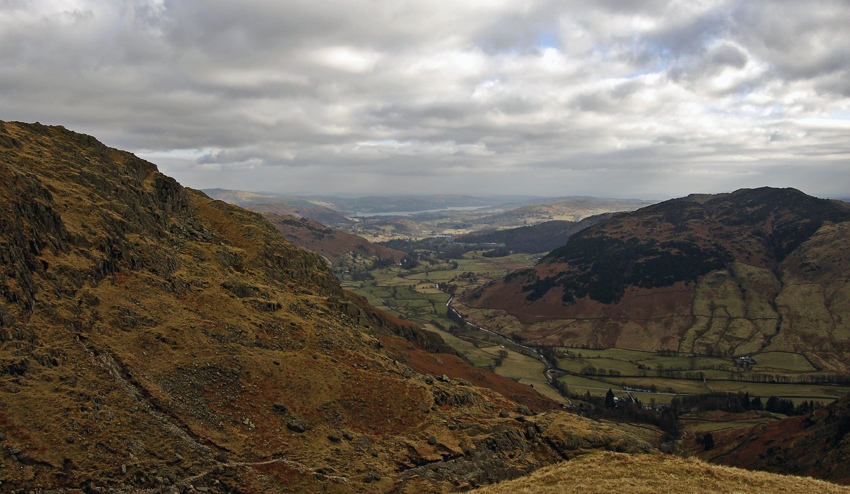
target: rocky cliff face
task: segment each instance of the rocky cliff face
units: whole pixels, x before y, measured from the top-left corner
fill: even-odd
[[[214,492],[444,492],[514,476],[594,448],[645,452],[650,446],[616,430],[561,412],[541,410],[546,400],[527,400],[527,407],[448,372],[425,374],[406,350],[436,345],[404,323],[382,315],[342,291],[319,256],[296,249],[260,216],[187,189],[157,171],[155,165],[60,127],[0,122],[0,491],[84,488],[92,492],[124,492],[150,488],[154,492],[179,492],[196,488]],[[498,375],[478,380],[498,389]],[[392,335],[405,335],[417,343],[403,342]]]
[[[566,245],[553,251],[533,269],[512,273],[504,280],[466,297],[469,306],[506,311],[498,323],[535,344],[583,345],[651,350],[665,349],[719,355],[739,355],[768,350],[802,352],[821,369],[846,372],[850,369],[850,321],[848,317],[850,265],[850,209],[843,203],[813,198],[793,189],[762,188],[715,196],[692,196],[655,205],[630,213],[623,213],[573,236]]]

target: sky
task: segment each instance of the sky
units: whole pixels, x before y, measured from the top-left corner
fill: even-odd
[[[459,0],[0,0],[0,120],[38,121],[93,135],[109,146],[134,152],[188,187],[236,189],[294,194],[514,194],[640,198],[666,198],[763,186],[794,187],[820,197],[849,197],[850,189],[850,0],[717,0]]]

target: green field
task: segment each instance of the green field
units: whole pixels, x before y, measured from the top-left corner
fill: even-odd
[[[440,335],[444,341],[474,365],[493,369],[496,373],[524,384],[533,385],[538,392],[559,403],[566,403],[566,399],[549,386],[545,377],[546,364],[506,338],[471,328],[449,330],[457,324],[446,317],[449,294],[436,290],[436,283],[452,282],[461,285],[466,289],[488,281],[493,277],[502,276],[529,257],[525,255],[494,259],[484,258],[469,252],[466,259],[456,260],[457,265],[446,262],[419,266],[411,271],[395,266],[370,271],[373,280],[356,282],[343,280],[343,286],[365,297],[373,305],[416,323]],[[475,278],[459,278],[458,274],[475,272]],[[507,356],[500,358],[500,351],[505,352]]]
[[[810,400],[828,403],[850,391],[850,386],[793,382],[814,375],[815,369],[803,355],[784,352],[768,352],[751,356],[756,363],[748,368],[738,367],[733,359],[706,356],[614,349],[589,349],[560,347],[556,349],[558,356],[557,367],[569,374],[560,378],[573,391],[584,392],[586,387],[594,395],[601,395],[610,387],[615,390],[622,386],[657,391],[656,393],[633,392],[634,396],[645,402],[651,398],[658,403],[668,402],[677,394],[700,394],[710,392],[749,392],[751,396],[759,396],[765,399],[771,396],[790,399],[796,403]]]
[[[604,396],[609,388],[613,390],[620,387],[603,381],[579,376],[568,375],[560,378],[557,380],[567,384],[570,390],[578,393],[583,394],[587,391],[592,395]]]
[[[622,349],[597,349],[558,347],[553,349],[555,356],[554,364],[567,374],[559,378],[572,392],[602,396],[611,388],[618,396],[626,395],[623,386],[642,391],[632,391],[632,395],[644,402],[669,403],[674,396],[718,392],[749,392],[751,396],[788,398],[797,403],[804,400],[829,402],[850,391],[850,386],[815,384],[790,384],[811,377],[822,377],[803,355],[784,352],[769,352],[751,355],[752,361],[744,365],[729,358],[671,352],[650,352]],[[528,384],[547,396],[564,401],[545,381],[546,366],[539,357],[515,344],[512,340],[469,327],[459,328],[446,314],[449,295],[439,290],[451,285],[459,293],[476,288],[515,269],[531,266],[536,260],[535,256],[519,255],[497,258],[485,258],[478,252],[468,252],[463,258],[450,261],[425,259],[414,269],[403,269],[398,265],[369,271],[374,279],[365,281],[343,281],[343,286],[365,296],[372,304],[437,333],[452,347],[474,365],[491,368],[500,375]]]
[[[804,355],[784,352],[765,352],[757,355],[754,359],[757,362],[756,367],[764,369],[773,369],[780,372],[812,372],[816,370]]]
[[[802,401],[819,401],[827,403],[850,392],[850,386],[815,384],[788,384],[754,383],[723,381],[709,381],[708,385],[713,391],[726,392],[749,392],[751,396],[759,396],[763,398],[771,396],[790,399],[796,404]]]

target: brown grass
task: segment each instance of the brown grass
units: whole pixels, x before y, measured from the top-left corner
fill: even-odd
[[[662,455],[630,455],[618,453],[604,452],[584,456],[578,459],[543,468],[525,477],[472,491],[478,494],[541,494],[573,492],[585,494],[608,494],[616,492],[661,494],[668,493],[783,493],[793,492],[850,493],[850,487],[840,486],[815,479],[749,471],[735,468],[712,465],[696,459]]]

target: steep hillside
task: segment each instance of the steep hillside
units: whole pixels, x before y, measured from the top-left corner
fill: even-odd
[[[359,236],[330,228],[316,221],[292,216],[269,213],[263,214],[287,240],[293,243],[297,247],[317,253],[324,257],[333,265],[339,264],[341,260],[346,260],[348,265],[353,265],[358,257],[370,262],[377,261],[382,261],[398,262],[407,254],[372,243]]]
[[[443,492],[514,477],[561,459],[594,450],[648,451],[650,446],[615,429],[562,412],[545,410],[546,401],[501,385],[498,377],[483,371],[476,384],[461,378],[463,362],[451,361],[441,373],[423,350],[437,344],[413,327],[375,311],[341,290],[320,256],[294,248],[261,216],[183,187],[134,155],[104,146],[92,137],[38,124],[0,123],[0,473],[0,491],[85,488],[87,492],[170,492],[203,488],[207,492]],[[503,395],[479,386],[501,389]]]
[[[742,355],[771,349],[804,353],[820,370],[850,372],[850,211],[845,203],[813,198],[793,189],[762,188],[715,196],[694,196],[665,202],[630,213],[623,213],[573,236],[565,246],[554,250],[533,269],[512,273],[502,281],[467,296],[465,302],[473,307],[505,310],[499,323],[525,340],[537,344],[630,348],[640,350],[668,349],[714,355]]]
[[[700,447],[698,455],[705,460],[726,465],[772,472],[811,476],[843,484],[850,484],[850,395],[806,416],[794,417],[746,429],[727,429],[713,432],[714,448],[707,451]]]

